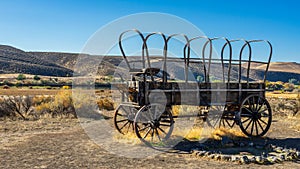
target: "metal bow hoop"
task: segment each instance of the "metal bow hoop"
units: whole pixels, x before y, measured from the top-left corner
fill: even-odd
[[[139,30],[135,29],[130,29],[132,30],[128,30],[121,33],[119,37],[119,47],[122,54],[123,58],[125,61],[127,65],[130,70],[132,69],[130,65],[122,45],[122,42],[124,34],[131,32],[134,32],[138,34],[142,40],[143,43],[142,48],[142,59],[143,67],[145,67],[145,61],[144,52],[145,46],[143,45],[146,45],[144,36],[143,35]]]
[[[246,74],[247,83],[249,86],[250,76],[251,63],[259,63],[267,65],[264,74],[263,82],[267,81],[266,80],[267,74],[273,51],[272,46],[270,42],[266,40],[252,40],[238,39],[230,40],[224,37],[209,38],[205,36],[198,36],[190,39],[184,34],[174,34],[167,36],[161,32],[155,32],[147,34],[146,36],[137,29],[131,29],[124,32],[120,34],[119,39],[119,47],[123,57],[127,65],[131,71],[133,71],[128,60],[122,45],[122,41],[124,34],[130,32],[134,32],[138,34],[142,41],[142,52],[141,56],[143,69],[145,69],[147,64],[147,68],[149,68],[151,80],[154,81],[153,73],[152,73],[150,57],[149,51],[147,43],[150,38],[154,35],[159,35],[162,37],[164,44],[162,57],[163,55],[163,82],[167,82],[167,71],[168,51],[168,47],[170,39],[180,36],[186,41],[183,50],[183,59],[185,66],[185,81],[188,82],[188,68],[190,64],[195,58],[191,58],[191,44],[193,41],[205,39],[206,40],[202,48],[202,57],[200,57],[198,62],[202,62],[203,66],[204,76],[204,81],[209,84],[210,80],[210,74],[211,64],[215,61],[221,61],[222,67],[222,79],[225,84],[226,80],[225,67],[225,62],[228,63],[227,82],[228,84],[231,80],[232,62],[239,62],[239,75],[237,81],[240,83],[242,79],[242,62],[247,62],[247,76]],[[267,43],[270,49],[269,57],[267,62],[257,61],[252,60],[252,52],[253,54],[251,43],[263,43],[263,42]],[[224,40],[225,42],[221,50],[220,59],[212,59],[213,49],[213,41],[217,40]],[[239,56],[239,60],[234,59],[232,58],[233,52],[232,45],[231,43],[240,41],[243,41],[244,43],[240,49]],[[224,59],[224,52],[227,47],[229,48],[229,59]],[[249,53],[247,60],[242,59],[243,54],[248,47]],[[208,49],[208,57],[205,56]]]
[[[170,39],[171,39],[175,37],[180,36],[184,37],[184,38],[186,42],[187,45],[189,42],[189,37],[188,39],[187,35],[183,34],[173,34],[168,37],[166,42],[168,42],[165,45],[164,49],[166,52],[168,48],[167,45]],[[183,57],[185,65],[185,81],[187,81],[188,73],[187,57],[186,54],[186,44],[183,50],[183,53],[184,57]],[[167,55],[165,55],[164,60],[164,68],[163,66],[164,72],[166,75],[167,72],[167,65],[166,67],[167,60]],[[165,75],[165,77],[163,80],[163,82],[166,82],[167,80]]]
[[[150,56],[149,53],[147,45],[147,41],[151,36],[156,35],[161,35],[162,39],[163,37],[164,44],[164,48],[163,55],[165,59],[167,56],[167,39],[165,35],[163,33],[159,32],[154,32],[149,34],[148,34],[144,40],[144,44],[143,47],[145,47],[146,55],[147,57],[148,67],[151,68]],[[151,80],[154,81],[153,75],[152,73],[152,69],[150,69],[150,70]]]
[[[252,43],[266,43],[269,47],[269,51],[268,62],[254,61],[252,62],[258,63],[267,64],[266,69],[264,73],[264,77],[263,81],[265,82],[266,80],[267,74],[269,67],[272,56],[273,50],[271,43],[267,40],[253,40],[249,41],[249,44]],[[251,69],[249,65],[248,67],[248,72]],[[249,60],[249,64],[251,62],[250,58]],[[249,82],[249,77],[247,74],[248,80]]]
[[[210,49],[211,49],[209,53],[209,57],[211,58],[212,52],[212,48],[211,41],[208,37],[204,36],[197,36],[199,37],[195,37],[189,40],[187,44],[185,45],[184,49],[185,51],[186,47],[188,48],[187,61],[187,66],[189,66],[191,57],[190,59],[191,42],[195,40],[206,39],[208,40],[206,42],[202,49],[202,56],[203,68],[205,76],[204,75],[205,79],[205,82],[207,82],[206,70],[205,57],[205,52],[206,46],[209,42],[210,44]],[[186,82],[188,78],[186,76]]]

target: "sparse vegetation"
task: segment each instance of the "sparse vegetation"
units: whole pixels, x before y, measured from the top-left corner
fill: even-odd
[[[68,116],[71,115],[75,117],[76,117],[76,114],[75,109],[73,105],[72,94],[70,91],[62,91],[58,93],[53,97],[51,98],[43,97],[35,99],[36,103],[35,109],[37,114],[49,114],[53,117],[59,116],[60,115],[64,115]]]
[[[97,103],[99,107],[99,109],[104,110],[102,109],[109,110],[114,110],[114,103],[111,99],[105,98],[103,99],[99,99],[101,100],[97,101]]]
[[[5,97],[0,100],[0,117],[15,117],[18,115],[24,119],[26,119],[26,117],[24,116],[28,115],[31,110],[32,104],[32,97],[26,96],[7,96],[9,97]]]
[[[26,78],[27,77],[23,74],[19,74],[17,78],[17,80],[22,81],[20,80],[25,80]]]
[[[38,75],[36,75],[32,78],[37,81],[41,79]]]

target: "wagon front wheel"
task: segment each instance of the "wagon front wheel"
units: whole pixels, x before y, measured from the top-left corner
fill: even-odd
[[[271,125],[272,119],[272,113],[271,108],[269,103],[265,98],[258,95],[251,95],[247,97],[246,97],[242,103],[240,109],[239,114],[238,112],[239,125],[241,129],[244,134],[250,137],[260,137],[266,134],[269,129]]]
[[[137,112],[134,123],[135,132],[138,138],[147,145],[153,147],[164,147],[164,145],[165,141],[169,138],[173,130],[174,124],[174,122],[172,114],[170,109],[158,104],[151,104],[153,105],[148,105],[144,106]]]
[[[120,104],[115,111],[114,118],[114,125],[118,132],[122,134],[126,134],[133,131],[134,129],[133,123],[135,115],[138,110],[134,105],[126,105]]]

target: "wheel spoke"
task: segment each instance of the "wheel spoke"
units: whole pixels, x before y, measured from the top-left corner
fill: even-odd
[[[130,122],[128,121],[119,129],[121,130]]]
[[[225,126],[225,119],[222,119],[220,126],[223,125],[224,128]]]
[[[255,120],[253,120],[252,123],[251,132],[251,136],[253,133]]]
[[[154,134],[154,129],[152,128],[151,138],[151,142],[153,142]]]
[[[162,124],[162,123],[159,125],[169,127],[172,125],[170,124]]]
[[[255,111],[254,107],[255,101],[253,96],[252,99],[252,105],[251,103],[252,110],[251,108],[252,112],[254,110]]]
[[[139,129],[139,131],[143,131],[152,126],[148,125],[150,126],[147,125],[141,129]]]
[[[161,128],[159,126],[158,129],[164,133],[166,135],[168,134]]]
[[[257,122],[259,125],[262,131],[264,131],[264,129],[259,121],[259,119]]]
[[[265,103],[265,99],[258,109],[257,112],[259,112]]]
[[[133,123],[130,122],[127,129],[127,134],[129,132],[130,128]]]
[[[253,120],[252,118],[246,127],[245,130],[247,130]]]
[[[234,123],[233,124],[232,126],[226,118],[225,120],[229,127],[233,127]],[[224,124],[224,126],[225,126],[225,125]]]
[[[253,116],[250,114],[241,114],[241,117],[249,117],[249,118]]]
[[[152,128],[150,127],[147,131],[143,138],[144,139],[147,137],[150,132]]]
[[[159,122],[170,123],[171,123],[171,120],[162,120]]]
[[[256,136],[258,136],[258,130],[257,121],[255,119],[255,126],[256,132]]]
[[[266,125],[268,125],[266,122],[261,119],[257,119],[262,122]]]
[[[155,130],[155,131],[160,142],[161,141],[162,141],[159,135],[159,133],[156,127]]]
[[[268,114],[264,112],[260,113],[264,116],[260,116],[263,117],[269,117],[269,114]]]
[[[247,102],[249,106],[250,110],[251,109],[251,105],[249,100],[248,98]]]
[[[253,112],[246,107],[242,107],[249,112],[251,115],[252,113]],[[251,109],[251,108],[250,107],[250,109]]]
[[[267,110],[269,109],[267,108],[263,109],[263,110],[258,112],[258,113],[262,113],[266,111]]]
[[[125,121],[130,121],[128,119],[124,119],[122,120],[116,121],[116,123],[124,122]]]
[[[245,120],[241,122],[244,123],[252,119],[249,117]]]
[[[118,111],[117,115],[124,117],[124,115],[119,113]],[[126,115],[125,114],[125,116],[126,116]]]
[[[255,109],[256,112],[258,110],[258,106],[260,102],[260,97],[258,97],[257,102]]]
[[[134,131],[134,124],[135,123],[131,122],[132,127],[132,131]],[[138,129],[138,126],[137,127]]]
[[[125,110],[123,106],[121,106],[121,109],[125,112],[126,116],[128,114],[126,110]],[[122,116],[123,116],[123,115],[122,114]]]

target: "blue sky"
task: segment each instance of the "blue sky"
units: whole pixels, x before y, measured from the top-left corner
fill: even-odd
[[[0,0],[0,44],[11,45],[26,51],[46,51],[69,52],[80,52],[89,37],[101,27],[114,20],[126,15],[143,12],[159,12],[172,14],[188,20],[202,30],[209,37],[224,36],[230,39],[240,38],[251,39],[265,39],[270,40],[273,45],[274,49],[273,61],[291,61],[300,62],[300,44],[297,39],[300,39],[300,13],[299,11],[300,1],[295,0],[277,1],[265,0],[261,1],[257,0],[247,1],[222,1],[216,0],[212,1],[206,0],[191,1],[161,0],[150,0],[146,1],[138,0],[123,0],[85,1],[63,0]]]

